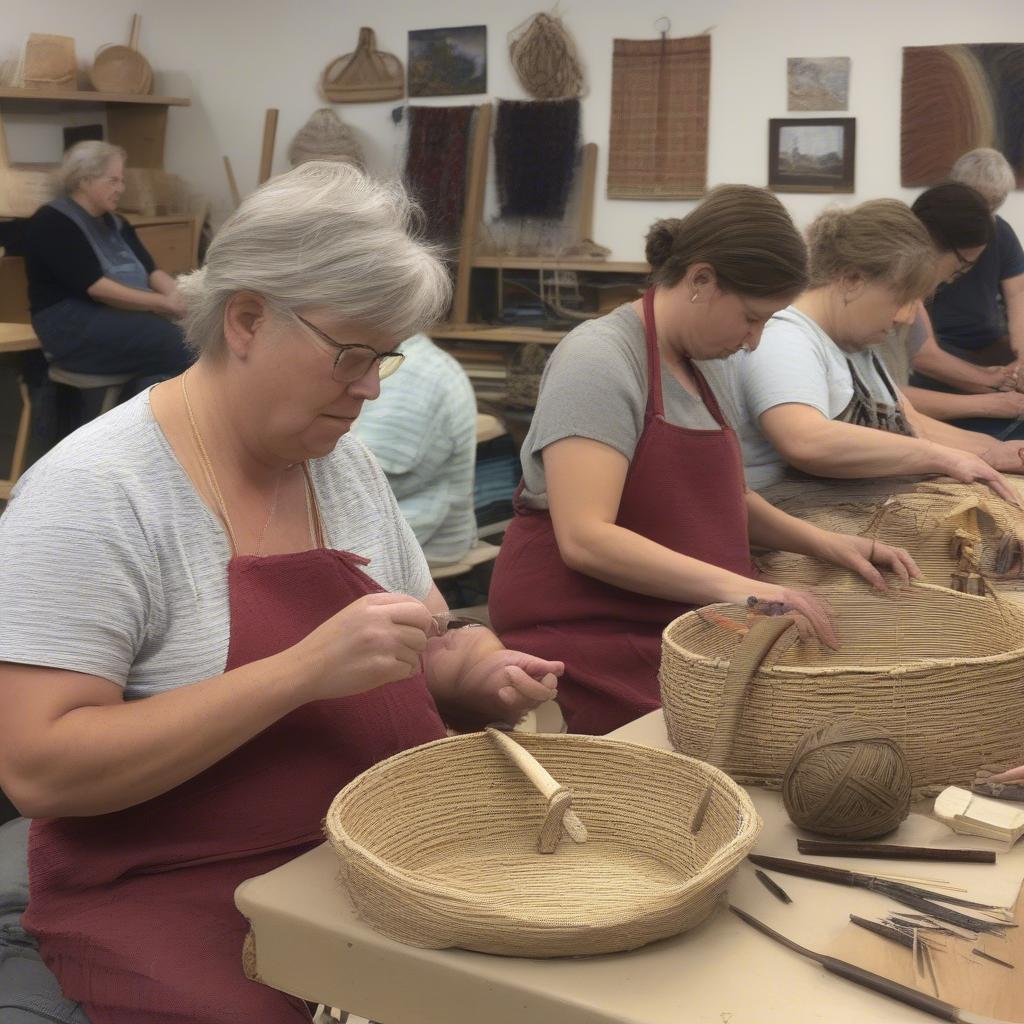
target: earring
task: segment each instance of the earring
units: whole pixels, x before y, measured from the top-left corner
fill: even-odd
[[[694,291],[691,295],[691,296],[690,300],[691,304],[696,302],[698,298],[698,292]]]

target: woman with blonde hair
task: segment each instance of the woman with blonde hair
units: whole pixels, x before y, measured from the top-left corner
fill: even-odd
[[[830,209],[819,216],[809,228],[810,288],[768,322],[759,349],[733,360],[715,380],[720,391],[727,391],[741,408],[744,457],[749,485],[760,490],[782,480],[790,468],[815,476],[849,478],[942,474],[964,482],[981,481],[1015,504],[1016,496],[1000,472],[1024,472],[1019,445],[995,442],[991,437],[962,430],[918,413],[901,392],[876,352],[896,322],[913,320],[919,300],[934,288],[938,252],[924,225],[904,203],[879,198],[849,209]]]
[[[212,240],[205,267],[181,282],[196,365],[78,430],[24,475],[0,524],[0,785],[32,823],[29,845],[30,903],[22,921],[69,999],[80,1001],[93,1024],[309,1020],[304,1004],[244,978],[241,953],[247,924],[232,904],[233,889],[244,879],[270,870],[322,841],[322,818],[337,791],[376,760],[445,735],[445,723],[474,727],[518,717],[552,696],[561,664],[505,649],[486,627],[438,635],[448,612],[379,466],[349,431],[362,406],[403,360],[397,343],[436,320],[448,306],[449,280],[441,261],[409,234],[413,211],[400,187],[374,184],[348,165],[312,162],[272,180],[247,198]]]
[[[489,600],[492,621],[504,641],[545,658],[557,655],[567,666],[559,685],[559,700],[571,731],[603,734],[659,706],[658,666],[661,632],[672,619],[694,606],[717,602],[783,607],[803,613],[826,643],[836,643],[828,612],[812,595],[759,581],[751,564],[750,545],[805,553],[848,567],[884,589],[880,567],[905,579],[917,571],[907,553],[859,538],[825,532],[787,516],[746,489],[737,439],[695,360],[720,360],[743,348],[756,350],[766,320],[796,297],[806,283],[806,247],[782,204],[766,190],[727,184],[714,189],[687,217],[657,222],[648,233],[646,251],[654,282],[643,298],[577,328],[559,344],[546,367],[531,427],[522,450],[523,480],[495,568]]]

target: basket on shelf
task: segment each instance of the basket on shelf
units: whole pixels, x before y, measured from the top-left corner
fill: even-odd
[[[509,407],[531,409],[535,407],[539,391],[540,383],[549,354],[549,350],[541,344],[531,343],[523,346],[511,360],[508,369],[508,385],[504,404]]]
[[[344,788],[333,801],[324,826],[342,862],[342,874],[358,913],[377,930],[398,941],[430,948],[460,947],[495,954],[537,957],[573,956],[627,950],[696,926],[717,906],[734,870],[749,852],[762,826],[748,795],[719,770],[689,757],[607,738],[556,734],[506,734],[490,730],[431,742],[379,762]]]
[[[21,66],[20,87],[29,88],[75,90],[77,86],[77,67],[74,38],[49,34],[34,34],[29,35],[25,48]]]
[[[880,594],[859,581],[826,594],[835,611],[841,649],[833,652],[814,640],[799,640],[791,618],[747,617],[746,609],[725,605],[686,613],[664,630],[660,676],[663,706],[671,742],[678,751],[713,762],[739,781],[777,786],[803,733],[838,716],[852,716],[879,723],[905,748],[915,790],[971,781],[980,764],[1018,764],[1024,752],[1024,608],[1006,600],[974,596],[917,582],[893,595]]]
[[[133,15],[128,44],[107,44],[97,49],[89,75],[94,88],[101,92],[128,94],[149,94],[153,89],[153,74],[150,64],[138,50],[138,41],[141,25],[141,16]]]

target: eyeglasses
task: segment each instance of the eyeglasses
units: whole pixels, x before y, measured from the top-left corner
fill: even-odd
[[[381,353],[369,346],[360,344],[340,344],[320,329],[300,315],[293,312],[295,318],[326,342],[335,353],[332,371],[332,379],[338,382],[352,383],[360,379],[373,367],[374,362],[378,362],[378,375],[380,379],[388,378],[399,368],[405,358],[403,353],[395,351]]]
[[[957,280],[965,275],[975,266],[977,260],[969,260],[965,257],[954,247],[952,251],[958,262],[957,268],[949,278],[950,282]]]

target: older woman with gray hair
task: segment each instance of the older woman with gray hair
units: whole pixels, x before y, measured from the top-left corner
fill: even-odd
[[[952,180],[974,188],[987,202],[995,220],[995,237],[976,260],[961,259],[960,277],[938,290],[929,310],[936,339],[943,350],[978,366],[1017,365],[1024,357],[1024,250],[1013,229],[1005,220],[995,214],[1016,184],[1016,176],[1004,156],[995,149],[980,148],[970,151],[959,158],[951,170]]]
[[[124,149],[91,139],[77,144],[66,153],[59,176],[63,195],[38,209],[26,225],[25,254],[32,323],[48,358],[63,369],[83,373],[108,374],[128,373],[142,377],[164,378],[180,373],[191,360],[180,329],[173,321],[185,312],[174,278],[158,268],[131,226],[115,212],[124,189]]]
[[[309,163],[271,181],[244,201],[210,246],[206,267],[182,280],[188,341],[200,355],[194,366],[81,429],[25,474],[0,525],[0,784],[33,824],[29,844],[31,898],[22,922],[69,999],[79,1001],[93,1024],[126,1024],[144,1019],[187,1022],[309,1020],[304,1004],[245,979],[241,962],[246,923],[232,906],[233,889],[245,878],[268,871],[321,841],[321,820],[335,792],[375,761],[458,728],[516,719],[553,695],[562,664],[507,650],[486,627],[450,630],[448,612],[377,463],[349,431],[362,406],[402,361],[397,342],[432,323],[446,308],[450,283],[439,259],[409,234],[412,210],[400,187],[376,185],[345,164]]]

